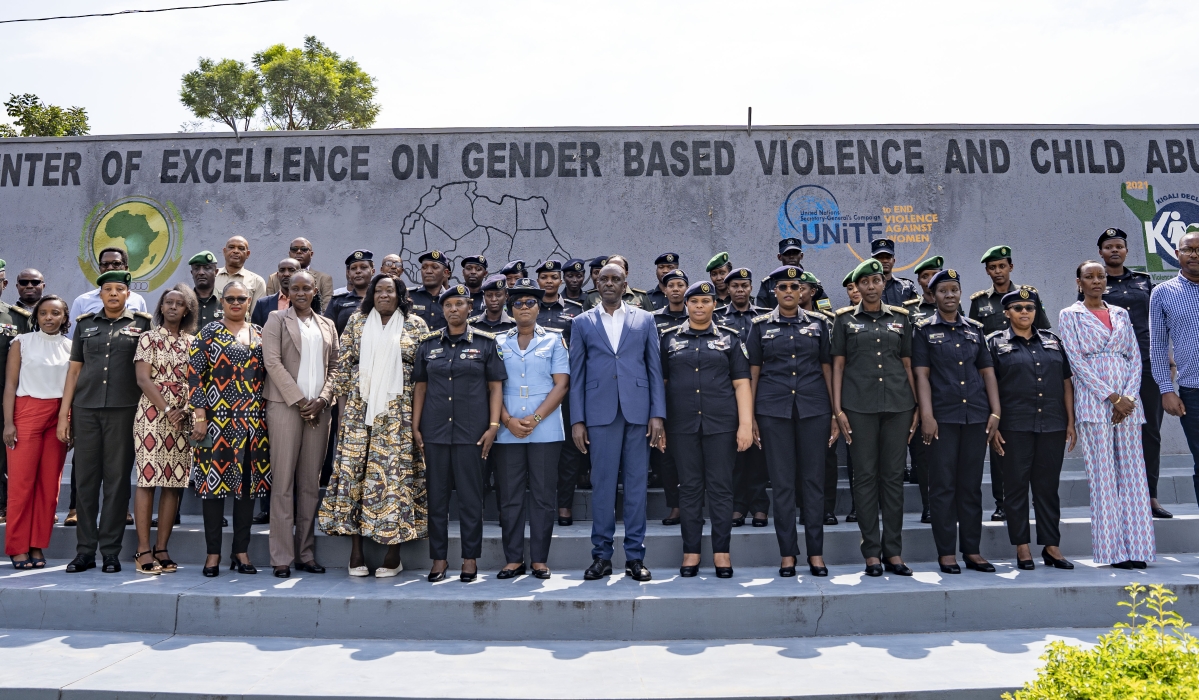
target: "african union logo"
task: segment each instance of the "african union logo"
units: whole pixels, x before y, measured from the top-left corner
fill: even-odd
[[[90,283],[94,284],[100,272],[97,261],[99,252],[108,247],[118,247],[127,250],[133,291],[145,291],[155,289],[167,281],[177,268],[182,256],[182,218],[172,203],[167,202],[165,206],[150,198],[142,196],[130,196],[107,205],[102,202],[94,207],[85,219],[80,244],[78,262],[81,270]]]

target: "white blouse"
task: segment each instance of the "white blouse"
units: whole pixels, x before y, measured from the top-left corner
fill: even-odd
[[[325,359],[323,349],[323,336],[319,325],[313,317],[306,320],[299,319],[299,328],[301,336],[301,357],[296,381],[305,399],[311,400],[320,395],[325,383]]]
[[[62,398],[69,364],[72,340],[67,336],[59,334],[50,335],[39,330],[18,336],[14,342],[20,342],[21,365],[16,396],[27,396],[39,399],[55,399]]]

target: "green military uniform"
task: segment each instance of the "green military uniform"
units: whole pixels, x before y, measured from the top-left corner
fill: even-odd
[[[30,312],[18,306],[12,306],[0,300],[0,394],[3,391],[6,379],[4,370],[7,366],[8,351],[12,340],[18,335],[29,332],[33,322]],[[0,449],[0,516],[6,516],[7,492],[7,450]],[[0,260],[0,271],[5,268],[4,261]]]
[[[134,371],[134,357],[141,334],[151,328],[151,315],[126,309],[117,317],[109,318],[103,310],[77,317],[70,361],[82,365],[72,403],[71,420],[75,443],[74,464],[77,493],[77,555],[94,558],[97,546],[104,557],[118,557],[121,549],[130,492],[130,478],[134,455],[133,425],[135,412],[141,393]]]
[[[903,474],[915,400],[903,359],[911,358],[912,326],[907,309],[882,303],[880,311],[866,311],[863,304],[838,308],[831,335],[831,355],[845,358],[841,389],[841,406],[853,431],[850,451],[854,466],[853,494],[862,537],[861,552],[864,558],[878,557],[884,559],[901,556],[903,515]],[[855,268],[851,281],[856,281],[867,275],[882,274],[881,263],[870,258]],[[881,505],[883,532],[880,537],[878,513]]]
[[[223,310],[220,297],[214,289],[213,294],[206,298],[201,298],[197,292],[198,309],[199,308],[197,331],[203,328],[210,323],[220,320],[223,316]]]
[[[1012,290],[1026,289],[1032,292],[1037,292],[1035,287],[1028,285],[1019,285],[1009,279],[1008,289],[1002,291],[996,290],[993,285],[987,289],[975,292],[970,297],[971,302],[968,317],[982,324],[984,335],[1009,328],[1010,322],[1004,313],[1001,301],[1003,296]],[[1010,259],[1012,252],[1010,246],[1000,245],[988,249],[981,260],[982,264],[1001,259]],[[1038,303],[1038,308],[1034,321],[1034,328],[1049,329],[1051,325],[1043,305]]]

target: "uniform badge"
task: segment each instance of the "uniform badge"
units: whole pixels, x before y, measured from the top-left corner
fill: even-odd
[[[865,329],[865,324],[863,323],[847,322],[847,329],[855,333],[858,333]]]
[[[140,336],[141,332],[141,329],[131,325],[121,328],[121,330],[117,333],[121,335],[132,336]]]
[[[762,339],[764,340],[773,338],[778,335],[781,329],[777,328],[773,328],[765,331],[762,335]]]
[[[478,359],[482,357],[482,353],[479,349],[473,348],[469,348],[460,353],[460,359]]]
[[[411,309],[418,311],[425,311],[425,306],[423,305],[413,304]]]
[[[998,354],[1006,354],[1012,352],[1014,346],[1006,343],[997,345],[996,350]]]
[[[928,340],[932,341],[933,340],[943,340],[945,336],[945,332],[938,332],[936,333],[930,333],[928,336]]]
[[[887,329],[893,332],[902,334],[904,324],[901,322],[892,322],[887,324]]]
[[[675,352],[687,348],[689,345],[689,341],[683,339],[675,338],[670,341],[667,349],[671,352]]]
[[[436,359],[444,354],[444,348],[435,348],[429,352],[426,356],[426,360],[432,360]]]
[[[14,325],[8,324],[0,324],[0,333],[6,336],[10,336],[14,337],[18,335],[18,329]]]

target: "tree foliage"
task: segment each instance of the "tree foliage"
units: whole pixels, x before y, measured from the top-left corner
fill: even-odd
[[[309,129],[367,128],[374,123],[381,108],[373,101],[377,91],[374,81],[353,59],[343,59],[314,36],[305,36],[304,48],[288,48],[283,44],[276,44],[254,55],[253,62],[261,74],[264,92],[264,115],[267,122],[275,128],[288,130]]]
[[[198,69],[183,75],[180,100],[199,118],[222,122],[238,133],[238,122],[242,123],[241,131],[248,130],[251,119],[262,104],[263,92],[260,77],[256,71],[240,61],[226,59],[216,62],[207,58],[200,58]]]
[[[8,115],[20,129],[20,133],[10,124],[0,124],[0,137],[33,136],[51,137],[84,135],[90,132],[86,110],[78,106],[66,108],[55,105],[43,104],[39,97],[33,94],[27,93],[22,95],[10,94],[10,99],[4,103]]]

